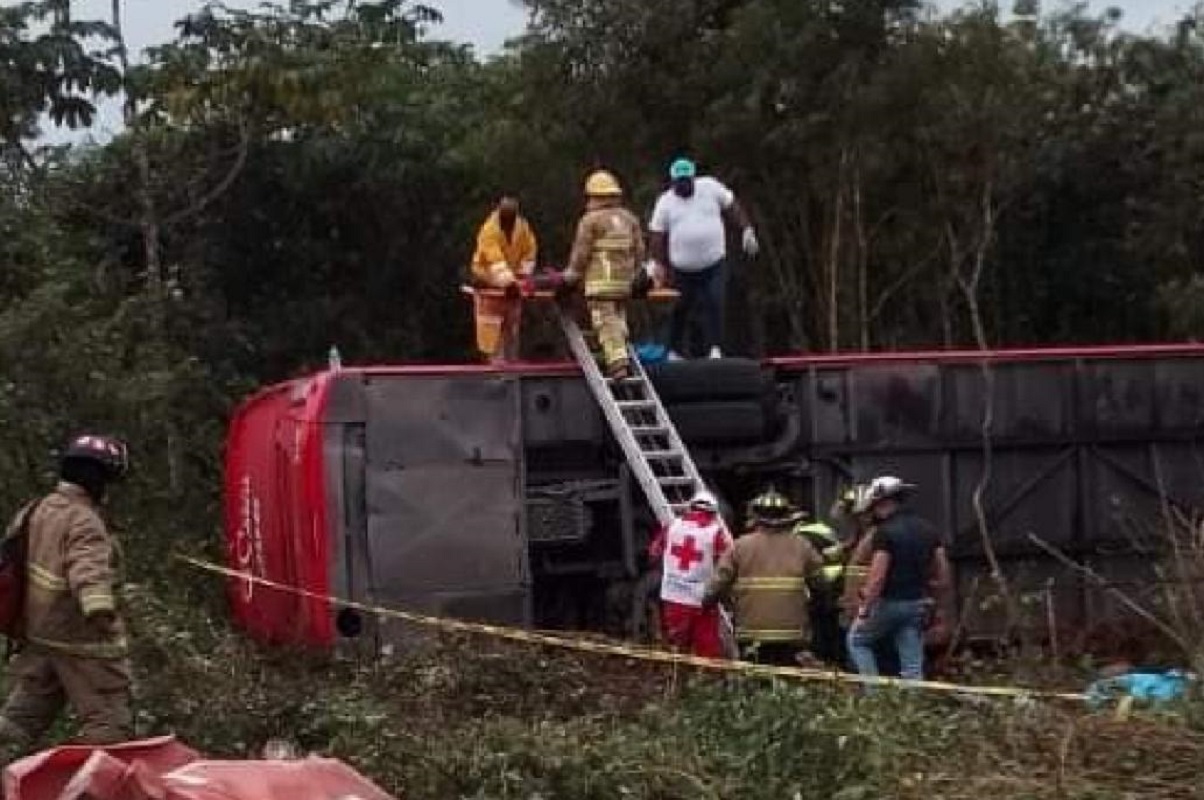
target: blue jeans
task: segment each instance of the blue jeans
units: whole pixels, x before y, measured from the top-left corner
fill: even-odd
[[[723,334],[723,317],[726,291],[726,262],[722,259],[713,265],[698,271],[688,271],[674,270],[673,277],[674,284],[680,295],[671,315],[668,342],[669,349],[681,355],[686,355],[683,351],[686,328],[692,313],[696,307],[701,311],[702,353],[704,357],[712,347],[721,347]]]
[[[901,679],[921,680],[923,676],[923,626],[928,603],[922,600],[878,600],[868,617],[857,620],[849,630],[847,643],[850,655],[860,674],[868,676],[878,676],[878,667],[873,648],[876,642],[891,637],[898,652]]]

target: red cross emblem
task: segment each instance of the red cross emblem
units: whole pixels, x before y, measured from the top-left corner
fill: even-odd
[[[678,570],[681,572],[688,572],[694,562],[701,562],[703,559],[703,553],[696,548],[696,541],[694,535],[688,535],[684,538],[684,542],[673,545],[670,549],[670,555],[674,557],[678,560]]]

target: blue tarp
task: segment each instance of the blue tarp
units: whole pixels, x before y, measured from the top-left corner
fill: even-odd
[[[635,346],[636,357],[644,364],[653,364],[660,363],[666,360],[667,356],[667,349],[665,345],[654,343],[640,343]]]
[[[1093,682],[1087,689],[1088,702],[1094,707],[1100,707],[1112,701],[1127,696],[1156,705],[1163,704],[1183,697],[1186,693],[1191,676],[1181,670],[1170,670],[1163,672],[1132,672],[1118,676]]]

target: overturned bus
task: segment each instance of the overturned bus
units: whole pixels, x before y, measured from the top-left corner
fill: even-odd
[[[652,586],[644,553],[655,521],[575,363],[512,366],[380,366],[339,368],[267,388],[242,403],[231,421],[226,455],[225,522],[230,567],[305,591],[301,595],[234,578],[229,591],[237,624],[266,642],[376,649],[406,644],[404,628],[321,601],[326,596],[462,619],[645,637]],[[1141,599],[1156,585],[1151,545],[1168,515],[1189,521],[1204,500],[1199,439],[1204,415],[1204,345],[804,356],[759,362],[735,359],[664,364],[650,371],[659,395],[708,483],[717,489],[735,526],[744,501],[770,482],[819,517],[842,486],[885,472],[902,476],[920,486],[914,502],[944,533],[956,572],[962,628],[972,636],[997,636],[1003,624],[1002,606],[993,600],[984,535],[972,498],[981,483],[986,539],[1016,593],[1035,608],[1029,625],[1058,627],[1068,649],[1073,636],[1117,617],[1111,588]],[[1090,568],[1097,578],[1068,566],[1068,559]]]

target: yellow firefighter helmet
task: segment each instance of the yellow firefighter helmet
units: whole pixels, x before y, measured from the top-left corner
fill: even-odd
[[[585,195],[592,197],[608,197],[621,196],[623,192],[622,188],[615,176],[606,170],[599,170],[591,174],[587,179],[585,186]]]

